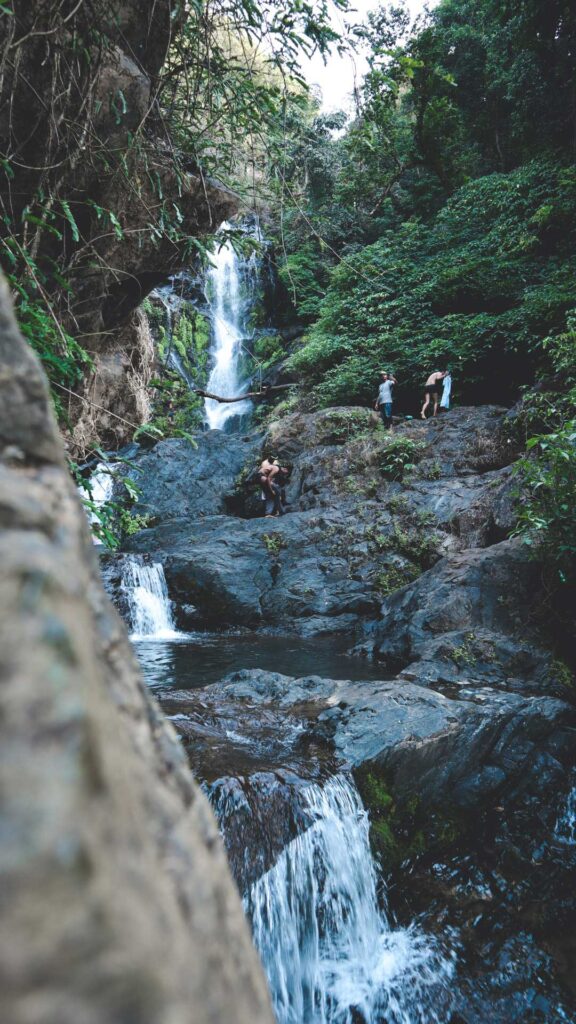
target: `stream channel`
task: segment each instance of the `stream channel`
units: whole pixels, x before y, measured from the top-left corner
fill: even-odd
[[[158,696],[169,718],[180,726],[195,774],[202,781],[216,814],[268,979],[278,1024],[440,1024],[447,1019],[455,957],[448,944],[426,934],[416,923],[407,928],[395,927],[387,914],[385,892],[369,844],[369,821],[351,774],[321,753],[310,763],[292,754],[290,727],[279,721],[259,722],[255,733],[252,718],[219,692],[218,682],[240,668],[259,668],[300,677],[312,674],[351,679],[379,678],[374,667],[345,655],[345,642],[329,638],[266,637],[253,634],[177,633],[161,564],[127,566],[123,584],[130,608],[132,639],[147,683]],[[190,726],[190,744],[186,738],[186,725]]]
[[[345,654],[350,641],[334,638],[271,637],[249,633],[179,633],[175,626],[162,564],[133,561],[127,564],[122,584],[128,603],[132,638],[146,681],[180,729],[194,770],[208,794],[216,814],[268,979],[278,1024],[439,1024],[447,1018],[455,956],[448,944],[428,935],[415,923],[410,928],[395,927],[387,912],[384,886],[370,849],[368,818],[350,772],[323,755],[293,758],[285,721],[260,722],[256,736],[250,716],[243,720],[233,702],[212,695],[220,680],[241,669],[260,669],[299,678],[314,674],[333,679],[382,678],[375,667]],[[242,261],[228,242],[215,254],[205,287],[212,325],[211,366],[207,389],[233,396],[243,393],[242,346],[259,270],[255,255]],[[225,405],[206,400],[205,412],[207,429],[237,430],[250,412],[249,402]],[[179,298],[169,285],[158,291],[169,319]],[[252,224],[251,231],[259,239],[259,228]],[[187,743],[186,725],[193,729]]]
[[[327,744],[306,742],[309,691],[297,681],[313,678],[356,681],[383,679],[376,664],[348,656],[349,638],[280,636],[248,632],[179,632],[161,560],[126,554],[121,584],[123,609],[146,682],[178,730],[194,772],[211,801],[267,977],[278,1024],[454,1024],[462,1019],[456,1010],[462,955],[458,931],[423,918],[396,921],[389,908],[385,883],[386,865],[376,863],[371,849],[368,818],[349,765],[335,757]],[[206,306],[212,326],[211,363],[208,390],[233,396],[243,394],[248,384],[244,342],[250,331],[250,306],[258,291],[259,264],[255,255],[242,260],[228,242],[216,253],[205,283]],[[205,428],[228,433],[243,430],[251,411],[249,402],[227,405],[206,401]],[[556,843],[572,848],[576,833],[576,789],[571,792],[556,825]],[[156,292],[166,311],[167,329],[181,299],[176,288],[167,285]],[[276,689],[273,673],[289,676],[298,695],[283,703],[281,678]],[[522,1021],[569,1021],[559,1007]],[[110,497],[105,466],[95,480],[101,501]],[[516,1021],[515,994],[496,1022]],[[178,370],[178,353],[172,353],[173,367]],[[483,1021],[481,1010],[469,1020]],[[249,228],[259,238],[259,228]]]

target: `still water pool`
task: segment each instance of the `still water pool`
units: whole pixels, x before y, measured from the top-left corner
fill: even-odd
[[[147,684],[152,688],[197,689],[218,681],[230,673],[242,669],[259,669],[276,672],[298,678],[308,675],[318,675],[334,679],[365,680],[386,678],[383,670],[368,660],[350,656],[346,652],[351,646],[350,638],[323,637],[310,639],[291,636],[269,636],[261,634],[238,634],[190,633],[167,639],[135,639],[133,643]]]

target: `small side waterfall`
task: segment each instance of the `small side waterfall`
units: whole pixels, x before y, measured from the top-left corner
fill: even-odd
[[[285,848],[274,867],[254,883],[244,901],[252,923],[254,939],[267,973],[278,1024],[443,1024],[448,1019],[451,1000],[449,985],[455,969],[455,956],[443,954],[436,943],[417,928],[393,929],[378,904],[376,871],[370,851],[368,817],[352,781],[337,775],[324,786],[312,785],[306,790],[307,807],[316,821]]]
[[[158,286],[151,295],[160,302],[164,310],[165,318],[164,328],[169,341],[166,357],[167,365],[183,379],[189,388],[194,388],[196,385],[183,362],[177,349],[173,342],[174,325],[182,311],[192,304],[190,300],[183,297],[182,292],[183,286],[189,278],[186,272],[182,272],[171,277],[169,284]]]
[[[97,509],[103,506],[112,499],[114,484],[114,479],[110,465],[104,462],[99,462],[90,477],[90,487],[91,489],[89,494],[84,490],[80,490],[80,495],[82,499],[89,499],[90,503]],[[98,524],[100,521],[96,512],[89,507],[85,507],[85,512],[91,525]],[[93,534],[93,540],[95,544],[102,544],[101,540]]]
[[[97,464],[94,473],[91,475],[90,482],[92,490],[92,501],[97,506],[101,506],[111,499],[114,486],[114,480],[110,464],[101,462]]]
[[[567,845],[576,845],[576,786],[573,786],[566,798],[564,807],[558,817],[554,831],[555,837],[558,841]]]
[[[179,636],[175,628],[163,567],[160,563],[144,564],[134,559],[130,559],[125,568],[122,580],[122,587],[126,594],[129,607],[132,630],[132,639],[169,639]]]
[[[227,397],[235,397],[246,391],[246,384],[241,375],[242,342],[246,335],[246,317],[251,304],[251,287],[254,283],[257,262],[254,256],[241,262],[229,240],[212,255],[213,264],[207,274],[207,294],[211,309],[213,329],[212,367],[207,386],[207,391]],[[223,430],[232,419],[247,415],[251,409],[251,401],[224,404],[206,398],[205,407],[206,417],[209,428]],[[229,229],[231,225],[224,223],[222,229]],[[260,241],[260,234],[256,227],[256,236]]]

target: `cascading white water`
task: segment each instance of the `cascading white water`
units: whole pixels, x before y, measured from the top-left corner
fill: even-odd
[[[554,833],[557,840],[564,844],[571,845],[576,844],[576,786],[574,786],[567,795],[565,805],[557,820]]]
[[[267,973],[278,1024],[441,1024],[449,1018],[450,982],[455,970],[455,955],[441,952],[437,943],[416,927],[393,929],[378,905],[376,872],[370,851],[368,817],[351,779],[337,775],[324,786],[312,785],[306,790],[307,807],[316,821],[287,846],[272,869],[254,883],[244,902],[251,919],[255,943]]]
[[[98,508],[111,499],[114,485],[114,479],[111,471],[111,467],[106,463],[98,463],[94,472],[91,476],[90,481],[92,491],[91,500]]]
[[[172,639],[180,635],[175,628],[163,567],[159,562],[146,565],[130,558],[125,568],[122,580],[122,586],[127,596],[129,606],[132,629],[132,639]]]
[[[80,495],[84,502],[88,500],[95,509],[91,508],[84,505],[86,514],[91,525],[99,524],[100,520],[96,511],[113,498],[114,479],[110,467],[106,462],[100,462],[90,477],[90,492],[79,488]],[[102,540],[93,533],[93,542],[101,545]]]
[[[231,243],[227,241],[212,256],[213,264],[207,274],[207,292],[212,313],[213,333],[213,347],[211,352],[213,363],[206,390],[224,397],[235,397],[246,391],[246,383],[240,378],[240,360],[245,329],[244,321],[246,302],[241,293],[242,278],[241,263]],[[205,399],[206,420],[210,429],[224,429],[226,423],[233,417],[245,415],[252,409],[249,400],[230,404],[220,403],[211,399]],[[230,224],[224,223],[221,230],[230,230]]]

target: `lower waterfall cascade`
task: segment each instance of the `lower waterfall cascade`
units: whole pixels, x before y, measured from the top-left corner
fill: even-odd
[[[123,574],[122,587],[126,594],[129,606],[132,629],[132,639],[173,639],[179,636],[176,630],[163,567],[160,563],[144,564],[135,559],[129,559]]]
[[[258,879],[245,896],[245,907],[252,924],[254,940],[266,971],[278,1024],[443,1024],[450,1006],[450,982],[455,970],[456,953],[443,951],[437,941],[424,934],[416,925],[406,928],[393,928],[378,903],[376,869],[370,849],[368,816],[351,779],[339,773],[323,785],[311,784],[305,791],[306,808],[314,822],[286,846],[273,867]]]

